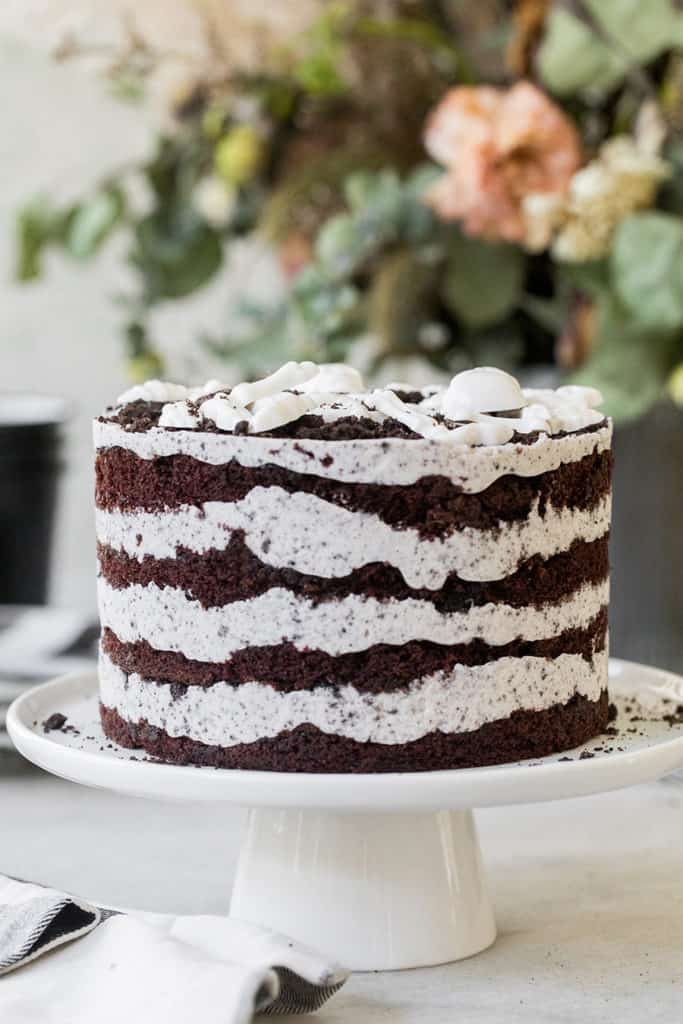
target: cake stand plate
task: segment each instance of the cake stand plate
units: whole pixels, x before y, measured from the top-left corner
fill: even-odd
[[[608,733],[578,749],[550,757],[494,767],[431,772],[366,775],[259,772],[167,765],[112,744],[102,733],[98,716],[96,674],[76,673],[36,687],[17,698],[7,714],[7,729],[20,753],[43,768],[68,780],[131,795],[163,799],[224,802],[251,808],[231,899],[231,915],[283,932],[330,955],[349,968],[360,970],[416,967],[460,959],[483,950],[495,940],[495,925],[472,814],[473,807],[559,799],[590,794],[653,780],[683,766],[683,678],[664,671],[613,659],[610,663],[610,692],[619,712]],[[57,712],[67,717],[63,728],[45,732],[42,724]]]

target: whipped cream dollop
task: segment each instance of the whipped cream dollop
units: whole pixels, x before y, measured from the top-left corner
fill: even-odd
[[[459,373],[452,379],[441,400],[442,411],[451,420],[469,419],[473,414],[499,412],[518,410],[526,405],[519,383],[512,375],[493,367],[481,367]]]
[[[524,389],[512,375],[492,367],[479,367],[456,374],[446,388],[420,388],[421,400],[406,402],[391,387],[367,390],[360,372],[343,364],[318,364],[307,362],[288,362],[267,377],[228,389],[215,380],[194,388],[153,380],[129,389],[117,399],[119,407],[137,401],[163,403],[158,427],[200,430],[209,423],[221,430],[255,435],[276,429],[311,413],[328,422],[345,417],[364,417],[378,422],[396,420],[424,439],[472,445],[506,444],[516,433],[544,432],[550,434],[581,430],[605,419],[597,407],[603,402],[600,392],[593,388],[567,386],[556,389]]]

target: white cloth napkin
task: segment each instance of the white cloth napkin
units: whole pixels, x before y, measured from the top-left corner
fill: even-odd
[[[0,1020],[13,1024],[119,1024],[143,1021],[147,1024],[247,1024],[257,1012],[276,1014],[310,1012],[318,1008],[346,981],[347,973],[317,954],[256,926],[227,917],[111,913],[59,892],[0,876]]]

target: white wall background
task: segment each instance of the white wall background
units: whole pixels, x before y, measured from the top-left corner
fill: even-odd
[[[84,31],[89,39],[114,39],[120,27],[117,9],[134,7],[137,21],[169,38],[195,52],[202,40],[190,3],[163,4],[157,0],[77,3],[66,0],[7,0],[0,10],[0,390],[30,390],[61,394],[73,402],[73,414],[66,430],[66,460],[52,579],[52,599],[55,603],[94,609],[95,564],[92,501],[93,479],[89,421],[126,385],[118,312],[110,297],[125,283],[125,267],[120,257],[124,240],[114,240],[93,264],[75,267],[58,255],[50,256],[44,281],[18,286],[13,280],[16,210],[41,191],[61,199],[81,194],[107,170],[149,151],[158,114],[112,100],[101,80],[80,63],[57,65],[48,54],[65,25]],[[157,335],[163,338],[175,376],[204,379],[216,370],[207,363],[189,363],[186,357],[198,328],[223,325],[231,294],[256,277],[272,280],[268,258],[247,247],[236,252],[230,274],[181,308],[162,309],[155,323]],[[169,90],[178,66],[160,75],[156,88]]]
[[[55,602],[90,607],[94,600],[94,538],[92,526],[92,461],[90,453],[89,420],[122,383],[123,370],[115,311],[108,297],[120,272],[113,251],[88,268],[72,268],[59,259],[50,261],[46,281],[20,287],[12,282],[14,255],[14,223],[17,207],[39,191],[54,188],[61,194],[85,186],[124,149],[132,153],[147,143],[147,132],[140,116],[114,103],[103,101],[99,84],[69,70],[53,68],[43,59],[4,41],[0,49],[0,387],[4,390],[32,390],[62,394],[73,401],[73,415],[67,431],[66,463],[52,587]]]

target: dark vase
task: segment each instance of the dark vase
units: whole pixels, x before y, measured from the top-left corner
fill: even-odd
[[[612,591],[610,610],[611,651],[614,655],[683,672],[683,411],[663,403],[638,422],[617,428],[614,442],[615,464],[613,522],[611,539]]]
[[[0,393],[0,604],[41,604],[45,602],[48,588],[51,544],[56,507],[58,477],[60,472],[61,428],[68,408],[62,400],[46,396]]]

